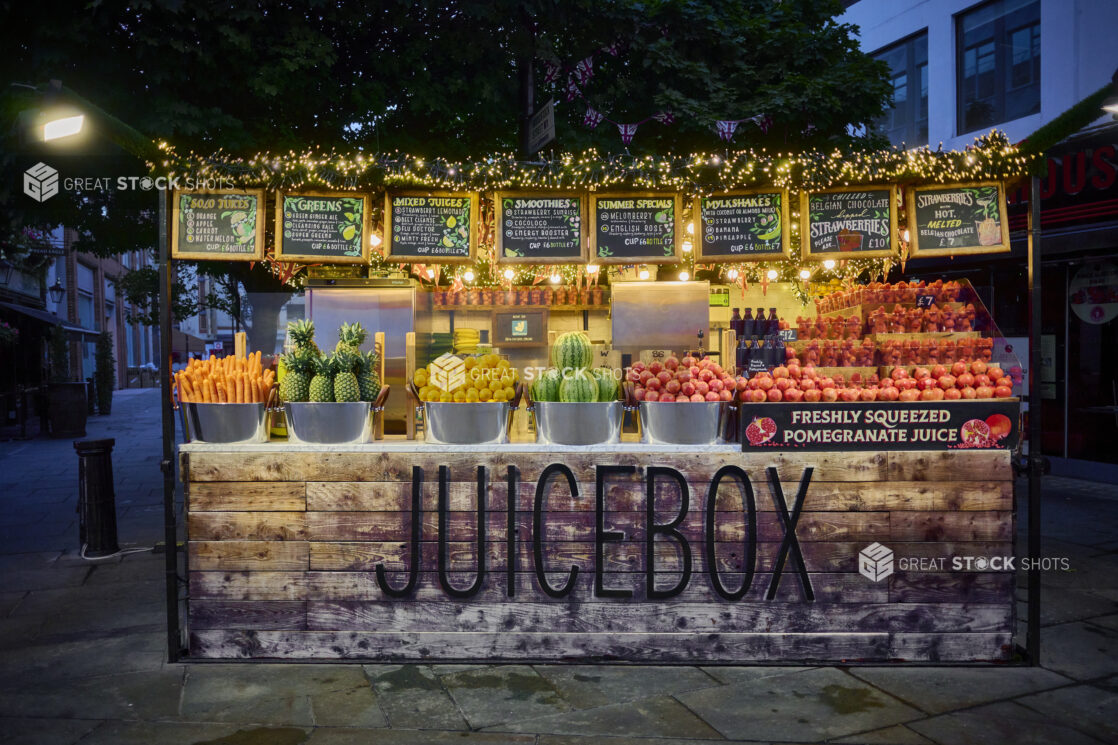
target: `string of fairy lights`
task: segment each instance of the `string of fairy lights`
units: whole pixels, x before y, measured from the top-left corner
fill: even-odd
[[[481,195],[482,227],[475,261],[414,272],[421,281],[492,287],[545,282],[555,285],[572,285],[635,273],[639,279],[652,273],[650,266],[611,266],[606,269],[594,265],[510,266],[494,262],[492,191],[581,189],[590,192],[624,188],[705,197],[718,192],[764,187],[790,190],[792,211],[789,227],[793,258],[771,261],[695,265],[693,245],[694,220],[689,204],[682,217],[687,230],[682,246],[681,263],[659,268],[660,277],[752,283],[787,282],[805,303],[814,287],[840,280],[871,280],[885,276],[895,263],[905,261],[908,237],[901,237],[901,254],[895,258],[800,262],[798,192],[861,185],[914,185],[984,181],[1012,182],[1026,175],[1033,158],[1016,148],[1002,132],[990,131],[960,151],[932,148],[787,152],[746,149],[676,155],[603,154],[596,150],[540,156],[526,161],[506,152],[461,162],[402,153],[347,153],[318,149],[240,156],[221,150],[208,155],[180,151],[166,142],[158,143],[162,161],[148,164],[153,175],[246,188],[264,188],[271,191],[324,189],[369,192],[413,188],[447,191],[478,191]],[[374,271],[409,270],[413,267],[386,260],[382,252],[382,200],[374,199],[371,267]],[[903,197],[896,209],[904,211]]]

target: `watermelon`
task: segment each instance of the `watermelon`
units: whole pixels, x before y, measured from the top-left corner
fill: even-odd
[[[559,370],[555,368],[548,368],[541,373],[532,384],[530,393],[532,400],[537,401],[550,402],[559,401],[559,391],[562,380],[562,376]]]
[[[597,400],[601,402],[609,402],[617,400],[619,389],[619,383],[612,369],[604,367],[591,369],[591,373],[598,383],[598,396]]]
[[[572,369],[589,368],[592,358],[592,347],[588,336],[583,332],[567,332],[560,335],[556,340],[552,348],[553,364],[562,371],[569,372],[568,368]]]
[[[559,402],[596,402],[598,398],[598,384],[596,378],[585,368],[579,368],[563,376],[559,389]]]

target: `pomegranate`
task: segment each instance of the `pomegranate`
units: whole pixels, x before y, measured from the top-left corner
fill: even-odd
[[[753,445],[760,445],[770,440],[775,436],[777,427],[773,419],[766,417],[755,417],[745,429],[745,436],[749,443]]]
[[[634,398],[639,401],[645,400],[646,390],[645,388],[638,386],[633,391]]]
[[[717,377],[721,377],[724,373],[724,369],[718,364],[712,362],[709,368],[714,374]]]
[[[714,379],[709,382],[709,391],[719,394],[724,390],[724,385],[723,381],[718,379]]]
[[[1011,387],[1002,385],[999,385],[994,388],[994,396],[998,398],[1007,398],[1012,397],[1013,393]]]
[[[929,376],[921,378],[919,380],[918,386],[922,392],[938,387],[938,381],[929,375]]]
[[[695,389],[695,393],[705,396],[710,390],[709,383],[700,380],[690,384],[693,385]]]
[[[675,379],[681,383],[685,383],[691,381],[693,377],[689,370],[681,368],[675,375]]]
[[[818,384],[821,389],[832,389],[836,387],[836,384],[833,378],[828,377],[824,377],[818,381]]]
[[[784,392],[785,401],[794,402],[800,402],[804,397],[805,393],[797,388],[790,388]]]
[[[878,390],[874,388],[866,388],[861,391],[861,395],[860,397],[862,401],[875,401],[878,397]]]
[[[976,375],[984,374],[987,372],[988,366],[983,360],[977,360],[971,363],[971,372]]]
[[[1009,417],[1003,414],[992,414],[985,421],[990,430],[990,436],[996,440],[999,440],[1009,435],[1012,430],[1012,423]]]
[[[663,364],[659,360],[655,360],[648,365],[648,370],[654,374],[658,374],[665,369]]]
[[[764,375],[757,379],[758,381],[758,388],[766,391],[770,389],[774,386],[774,381],[770,376]]]
[[[724,389],[720,393],[720,400],[726,402],[732,402],[734,399],[734,392]]]
[[[762,402],[767,400],[767,395],[765,391],[760,389],[755,390],[751,391],[751,400],[754,402]]]
[[[639,361],[633,364],[632,369],[638,372],[638,373],[644,371],[647,367],[643,361]]]
[[[647,381],[655,377],[656,377],[651,371],[645,370],[639,373],[638,381],[642,384],[647,384]]]
[[[958,400],[962,398],[962,392],[957,388],[951,388],[944,391],[944,400]]]
[[[806,365],[803,370],[803,376],[813,380],[817,379],[817,371],[813,365]]]
[[[677,395],[681,389],[681,383],[677,380],[673,379],[664,384],[664,391],[673,396]]]
[[[964,399],[975,399],[977,395],[976,389],[970,386],[967,386],[962,388],[961,392]]]
[[[778,379],[781,378],[789,378],[789,373],[788,368],[784,366],[778,366],[773,369],[772,374],[773,377]]]
[[[673,372],[678,369],[680,363],[677,357],[671,356],[664,361],[664,365],[665,369]]]
[[[977,398],[982,399],[992,398],[994,395],[994,388],[987,385],[980,385],[975,388]]]
[[[689,368],[697,364],[698,360],[694,357],[689,355],[682,359],[681,363],[684,367]]]
[[[683,383],[678,394],[683,396],[690,397],[696,394],[697,390],[695,384],[692,382],[686,382],[688,383]]]
[[[716,377],[712,370],[708,369],[702,369],[698,376],[699,380],[708,383],[716,378]]]
[[[956,382],[956,378],[949,374],[945,374],[938,377],[938,384],[941,389],[946,390],[955,388]]]
[[[968,367],[966,363],[962,362],[955,362],[951,367],[951,372],[957,377],[963,374],[968,372]]]
[[[937,379],[937,380],[947,374],[947,368],[942,365],[937,365],[931,369],[931,376]]]
[[[822,396],[822,392],[817,389],[810,389],[803,392],[804,401],[809,402],[819,402]]]
[[[783,392],[794,386],[794,383],[788,378],[780,378],[775,380],[775,387]]]
[[[788,368],[790,377],[795,380],[799,380],[803,379],[803,371],[799,364],[790,364]],[[791,362],[796,363],[796,361],[794,360]]]
[[[703,397],[706,402],[717,402],[721,400],[719,393],[710,391]]]
[[[915,401],[920,397],[920,393],[914,389],[910,388],[901,391],[898,398],[902,401]]]
[[[894,380],[898,380],[903,379],[908,377],[908,373],[905,367],[896,366],[889,372],[889,377]]]
[[[658,378],[652,378],[647,381],[646,389],[658,391],[662,389],[663,385]]]
[[[635,370],[631,369],[626,373],[626,380],[633,383],[637,384],[641,383],[641,373]]]
[[[779,402],[783,400],[783,394],[781,390],[776,388],[771,388],[773,389],[768,390],[767,395],[768,401],[773,402]]]
[[[859,389],[853,388],[842,388],[840,395],[841,399],[846,402],[851,402],[859,400],[860,394]]]
[[[999,367],[993,366],[989,366],[986,373],[990,380],[996,383],[1005,376],[1005,371]]]
[[[956,383],[961,388],[972,386],[975,384],[975,376],[969,372],[965,372],[957,376]]]
[[[973,419],[964,423],[960,429],[961,440],[964,444],[971,445],[983,445],[989,438],[991,433],[990,428],[985,421],[978,419]]]
[[[827,402],[835,402],[838,398],[838,390],[832,386],[822,389],[822,401]]]
[[[686,396],[681,393],[676,397],[675,401],[678,403],[685,403],[694,400],[693,398]]]
[[[930,377],[931,373],[927,368],[921,367],[917,367],[913,372],[912,377],[918,380]]]
[[[745,389],[748,384],[748,380],[742,376],[738,376],[736,379],[736,389],[741,390]]]
[[[660,395],[658,391],[650,390],[646,392],[645,391],[643,400],[651,402],[659,401]],[[637,399],[640,400],[640,398]]]
[[[673,374],[669,371],[663,370],[656,374],[656,376],[662,384],[665,384],[673,378]]]
[[[816,381],[811,379],[801,379],[798,385],[800,389],[804,391],[815,390],[818,388]]]
[[[698,376],[703,369],[696,365],[692,365],[689,370],[693,378]]]

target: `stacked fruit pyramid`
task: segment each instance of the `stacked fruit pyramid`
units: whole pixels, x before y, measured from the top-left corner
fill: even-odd
[[[289,323],[288,334],[293,343],[293,349],[282,357],[285,373],[280,383],[279,395],[286,402],[343,403],[375,400],[381,389],[381,383],[377,370],[379,359],[375,352],[363,353],[360,348],[367,336],[366,330],[358,323],[343,323],[339,331],[339,340],[332,354],[323,354],[314,341],[314,324],[307,319]]]
[[[609,402],[618,399],[619,383],[612,370],[607,368],[591,368],[592,348],[588,336],[582,332],[566,332],[557,338],[551,349],[553,367],[545,369],[532,384],[530,391],[531,399],[540,402]]]
[[[494,353],[464,357],[462,361],[465,371],[465,381],[448,392],[435,384],[437,368],[450,356],[442,357],[430,364],[415,371],[413,381],[421,402],[470,402],[504,402],[514,399],[516,386],[520,379],[518,371],[505,359]]]

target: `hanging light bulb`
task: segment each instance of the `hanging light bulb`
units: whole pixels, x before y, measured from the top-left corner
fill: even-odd
[[[471,270],[466,270],[463,275],[463,279],[467,282],[472,282],[475,278],[475,273]]]
[[[377,247],[381,245],[382,241],[381,237],[374,233],[370,235],[370,243],[372,247]]]
[[[690,273],[686,270],[681,270],[678,275],[679,280],[684,281],[688,281],[690,278]]]
[[[833,259],[826,259],[823,263],[824,268],[828,270],[834,269],[836,264]]]
[[[650,276],[650,271],[646,268],[642,268],[639,272],[639,279],[644,280],[648,280]]]
[[[718,165],[722,162],[719,156],[716,155],[711,158],[711,163],[714,165]]]
[[[739,270],[732,268],[727,273],[727,277],[731,280],[736,280],[739,275]]]
[[[593,274],[599,272],[599,266],[595,264],[591,263],[586,266],[587,273]]]
[[[800,279],[804,280],[808,280],[811,276],[811,272],[806,268],[799,271],[799,275]]]
[[[682,249],[684,253],[690,253],[693,249],[693,245],[691,241],[685,240],[682,244]]]
[[[429,268],[426,270],[426,274],[429,279],[434,279],[436,273],[434,269],[433,268]]]
[[[506,280],[511,280],[515,278],[515,274],[514,269],[508,268],[504,270],[503,275]]]
[[[769,269],[766,276],[770,281],[778,279],[778,274],[777,270],[773,269]]]
[[[686,230],[689,235],[693,235],[695,230],[695,227],[693,222],[687,224],[686,229]]]
[[[910,241],[910,233],[908,229],[906,228],[903,233],[903,241],[907,243],[908,242]]]
[[[550,282],[553,284],[558,284],[562,281],[562,277],[557,273],[553,273],[550,277]]]

